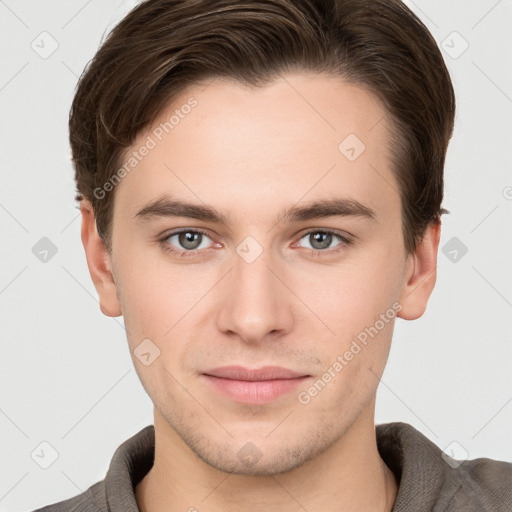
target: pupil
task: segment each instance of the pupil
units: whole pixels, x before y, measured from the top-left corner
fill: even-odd
[[[186,248],[189,249],[194,249],[200,244],[197,244],[197,239],[199,238],[200,234],[201,233],[186,232],[182,232],[184,233],[180,233],[179,240],[181,245]]]
[[[319,232],[312,234],[313,240],[314,241],[310,244],[315,248],[320,249],[324,249],[328,247],[329,247],[331,241],[332,235],[327,233]],[[316,248],[315,244],[317,244]]]

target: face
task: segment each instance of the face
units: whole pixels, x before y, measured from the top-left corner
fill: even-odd
[[[145,154],[116,187],[113,221],[112,288],[98,287],[104,310],[122,312],[135,368],[155,407],[155,417],[208,464],[225,471],[246,474],[273,474],[293,469],[333,446],[356,420],[373,408],[376,390],[387,359],[396,316],[414,317],[428,295],[420,285],[415,304],[410,293],[417,270],[427,268],[405,252],[402,234],[400,195],[390,167],[390,155],[386,139],[389,128],[385,112],[373,94],[337,79],[299,73],[286,75],[263,89],[251,89],[220,80],[186,89],[135,142],[124,162],[136,151]]]

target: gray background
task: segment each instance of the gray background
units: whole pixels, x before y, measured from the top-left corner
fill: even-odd
[[[102,316],[80,241],[80,218],[74,202],[74,184],[67,135],[67,116],[77,78],[96,50],[103,35],[135,2],[89,0],[81,1],[0,0],[1,70],[0,74],[1,146],[0,224],[2,231],[0,278],[0,299],[2,354],[0,358],[0,428],[2,435],[0,458],[0,511],[25,511],[74,496],[104,477],[113,452],[121,442],[152,422],[152,404],[138,381],[127,347],[122,319]],[[425,316],[412,323],[398,318],[390,357],[378,393],[376,422],[407,421],[456,458],[488,457],[512,461],[512,229],[511,123],[512,119],[512,0],[417,0],[406,2],[426,24],[442,48],[453,79],[458,101],[456,127],[447,158],[444,206],[453,213],[444,217],[438,265],[438,281]],[[43,262],[35,254],[46,236],[58,251]]]

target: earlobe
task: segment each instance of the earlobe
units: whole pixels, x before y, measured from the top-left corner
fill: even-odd
[[[440,222],[429,224],[422,239],[418,244],[415,252],[408,256],[404,278],[399,300],[402,307],[397,316],[407,320],[413,320],[422,316],[426,309],[429,298],[435,286],[437,271],[437,256],[440,237]]]
[[[88,200],[82,199],[80,206],[80,210],[82,215],[81,238],[85,250],[88,268],[94,285],[99,296],[100,309],[105,316],[114,317],[121,316],[122,314],[117,294],[116,285],[114,281],[110,256],[97,230],[93,209],[91,204]]]

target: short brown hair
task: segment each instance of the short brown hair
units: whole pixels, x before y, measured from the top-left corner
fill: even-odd
[[[382,101],[391,121],[392,169],[400,187],[404,244],[407,252],[413,252],[429,224],[440,221],[440,216],[448,211],[440,207],[443,196],[443,173],[446,151],[453,129],[455,110],[455,97],[450,77],[436,42],[422,22],[399,0],[146,0],[129,12],[111,32],[81,76],[71,108],[69,124],[71,145],[77,188],[76,200],[89,199],[94,210],[98,231],[108,251],[112,250],[112,217],[115,188],[99,199],[95,191],[110,179],[119,168],[126,148],[133,144],[137,135],[152,123],[161,110],[184,88],[210,78],[228,78],[253,87],[265,86],[289,70],[326,73],[367,89]]]

